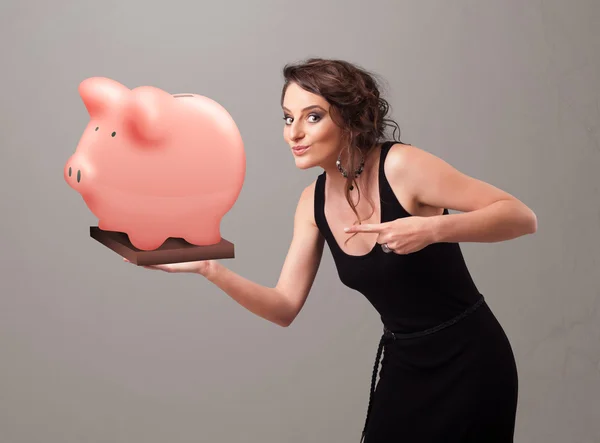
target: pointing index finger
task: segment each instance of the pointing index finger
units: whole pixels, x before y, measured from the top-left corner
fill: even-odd
[[[362,224],[360,225],[352,225],[354,226],[344,228],[345,233],[346,232],[376,232],[381,230],[383,226],[380,224]]]

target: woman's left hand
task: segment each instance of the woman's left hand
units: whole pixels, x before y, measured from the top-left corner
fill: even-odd
[[[434,242],[433,217],[410,216],[401,218],[388,222],[377,224],[366,224],[356,225],[343,229],[348,234],[356,233],[378,233],[377,243],[382,244],[386,244],[395,254],[408,254],[419,251]]]

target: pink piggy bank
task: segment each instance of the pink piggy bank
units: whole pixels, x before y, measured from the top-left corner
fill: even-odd
[[[240,193],[244,181],[246,160],[242,138],[233,118],[220,104],[206,97],[195,94],[171,94],[152,86],[142,86],[132,90],[111,79],[96,77],[84,80],[79,87],[79,92],[90,116],[90,120],[73,154],[64,167],[64,178],[71,187],[80,193],[89,209],[99,219],[98,226],[102,230],[123,232],[127,234],[132,245],[141,250],[155,250],[169,237],[177,237],[197,246],[217,244],[221,241],[220,224],[223,216],[232,208]]]

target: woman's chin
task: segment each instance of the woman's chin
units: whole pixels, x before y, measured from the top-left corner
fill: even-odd
[[[315,166],[313,163],[314,162],[307,161],[307,159],[299,158],[295,158],[295,163],[297,168],[300,169],[309,169]]]

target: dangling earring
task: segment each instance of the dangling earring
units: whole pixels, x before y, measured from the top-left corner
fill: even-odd
[[[354,177],[352,178],[358,178],[363,171],[364,167],[365,160],[364,156],[361,151],[361,161],[359,166],[354,172]],[[341,162],[341,152],[340,150],[336,163],[336,165],[338,169],[342,174],[344,178],[347,178],[348,174],[346,170],[342,167]],[[354,187],[351,183],[348,190],[353,191]]]

